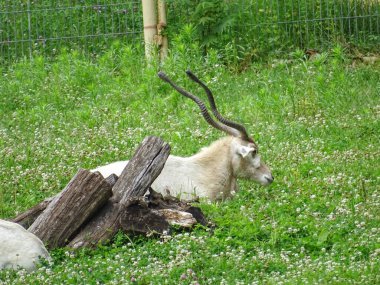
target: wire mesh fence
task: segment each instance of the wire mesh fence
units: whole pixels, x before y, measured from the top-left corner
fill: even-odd
[[[179,18],[185,18],[186,22],[196,26],[197,36],[203,46],[222,50],[230,45],[239,46],[243,49],[259,50],[266,53],[287,51],[297,48],[311,48],[322,49],[338,43],[350,45],[372,50],[380,47],[380,0],[245,0],[227,1],[207,0],[203,1],[197,0],[192,1],[182,0],[167,0],[172,8],[168,10],[170,26],[181,22]]]
[[[191,24],[195,29],[194,41],[199,41],[201,47],[227,51],[235,48],[247,52],[281,53],[296,48],[326,48],[337,42],[356,46],[370,50],[380,49],[380,0],[236,0],[232,1],[208,0],[167,0],[168,8],[169,39],[182,31],[184,26]],[[141,1],[113,0],[63,0],[59,1],[3,0],[0,4],[0,61],[7,61],[23,57],[31,57],[35,54],[42,54],[52,57],[63,49],[78,49],[94,57],[105,50],[116,40],[126,43],[142,42],[143,25]]]
[[[252,35],[252,38],[258,35],[258,40],[263,47],[270,50],[289,50],[289,48],[325,48],[337,43],[347,44],[362,48],[379,48],[380,40],[380,27],[379,22],[380,0],[296,0],[286,1],[275,0],[259,1],[255,1],[242,1],[245,9],[241,9],[240,20],[236,30],[241,36]]]
[[[115,39],[120,39],[131,42],[141,39],[142,27],[141,1],[130,1],[118,2],[110,0],[104,1],[95,1],[91,0],[75,1],[66,0],[59,1],[3,0],[0,4],[0,54],[3,61],[26,56],[30,57],[34,54],[54,55],[63,48],[70,49],[81,49],[90,54],[95,55],[110,46]]]

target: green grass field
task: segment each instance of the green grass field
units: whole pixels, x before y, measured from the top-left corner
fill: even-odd
[[[380,284],[380,161],[379,157],[380,73],[379,65],[354,64],[338,51],[318,56],[314,61],[305,61],[295,55],[292,61],[274,61],[254,64],[241,74],[232,73],[219,64],[216,56],[211,55],[205,59],[171,57],[161,68],[188,89],[205,98],[200,89],[186,78],[184,70],[190,68],[213,89],[220,111],[228,117],[244,123],[259,145],[263,158],[272,168],[276,181],[267,189],[248,181],[240,181],[240,190],[233,199],[220,202],[199,204],[208,217],[216,225],[215,229],[197,228],[190,232],[173,231],[170,236],[150,237],[118,235],[114,242],[93,251],[87,250],[72,252],[63,248],[52,252],[54,264],[43,266],[33,273],[6,271],[0,272],[0,284]],[[182,97],[157,78],[157,65],[145,66],[134,49],[125,48],[118,52],[112,49],[93,64],[76,53],[64,53],[51,63],[39,56],[32,62],[22,62],[3,69],[0,79],[0,218],[10,218],[60,191],[80,167],[89,169],[112,161],[130,158],[138,144],[148,135],[160,136],[172,146],[172,155],[190,155],[223,135],[206,124],[192,101]]]

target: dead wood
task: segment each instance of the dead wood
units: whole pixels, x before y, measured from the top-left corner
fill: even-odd
[[[120,210],[119,203],[114,202],[110,198],[100,211],[95,214],[90,220],[69,243],[68,247],[74,248],[89,247],[93,247],[100,243],[105,242],[111,239],[117,232],[120,228],[118,217],[120,214]]]
[[[170,152],[170,146],[161,139],[160,138],[151,136],[144,139],[144,140],[121,174],[118,180],[113,188],[114,200],[123,204],[127,204],[130,198],[143,196],[151,185],[161,172],[168,157]]]
[[[149,194],[144,197],[141,197],[129,200],[129,204],[124,209],[123,213],[120,218],[120,222],[122,230],[127,233],[148,234],[155,233],[160,234],[169,233],[172,225],[184,228],[190,228],[197,223],[199,223],[205,226],[209,224],[200,209],[192,206],[174,197],[169,196],[165,197],[150,188],[149,190]]]
[[[161,234],[169,231],[170,226],[163,215],[160,214],[156,211],[151,210],[143,199],[134,199],[136,200],[131,200],[129,205],[124,210],[120,218],[120,225],[123,231],[129,233],[145,234],[150,233],[157,233]]]
[[[33,232],[51,248],[67,245],[72,248],[89,247],[111,240],[119,230],[129,233],[146,234],[156,233],[161,234],[169,232],[172,225],[190,229],[197,222],[207,227],[208,222],[200,209],[174,197],[162,195],[152,190],[150,186],[160,173],[169,155],[170,149],[169,145],[157,137],[146,137],[119,177],[113,174],[104,179],[99,172],[92,173],[86,170],[80,170],[63,191],[51,198],[45,200],[31,209],[17,216],[13,221],[29,227],[29,231]]]
[[[38,204],[34,206],[26,211],[18,215],[14,218],[11,221],[19,224],[25,228],[29,228],[38,217],[47,207],[50,203],[52,201],[59,195],[61,195],[62,191],[56,195],[52,197],[47,198]],[[107,181],[111,188],[113,187],[118,179],[118,175],[112,174],[105,179]]]
[[[149,195],[147,195],[148,205],[149,203],[149,208],[157,210],[166,209],[171,209],[184,212],[190,213],[196,221],[198,223],[206,227],[209,223],[205,217],[203,213],[200,208],[192,206],[192,205],[177,198],[172,196],[167,196],[163,197],[163,195],[154,191],[153,189],[149,189]]]
[[[121,229],[121,224],[120,219],[128,214],[128,206],[133,204],[133,201],[143,196],[153,182],[161,172],[168,157],[170,150],[170,146],[161,139],[157,137],[147,137],[141,144],[133,157],[126,166],[113,188],[114,195],[111,200],[107,204],[80,232],[70,243],[69,246],[75,248],[86,246],[93,246],[99,243],[108,241],[115,235],[117,231]]]
[[[111,187],[99,173],[92,173],[86,170],[80,169],[62,192],[51,201],[45,210],[33,223],[28,230],[38,236],[50,249],[55,247],[64,246],[73,233],[75,233],[83,223],[87,220],[100,208],[105,204],[112,194]]]
[[[176,209],[162,209],[158,210],[151,210],[159,213],[159,215],[163,216],[166,221],[171,225],[176,226],[187,228],[190,228],[196,224],[197,222],[193,215],[187,212],[178,210]]]
[[[31,225],[46,208],[49,204],[54,198],[55,197],[51,197],[44,200],[30,209],[20,214],[13,219],[11,221],[19,224],[25,228],[27,229]]]

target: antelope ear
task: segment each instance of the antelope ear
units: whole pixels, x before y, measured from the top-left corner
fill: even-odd
[[[243,157],[244,158],[248,155],[253,151],[255,150],[255,149],[251,147],[243,146],[242,145],[237,148],[237,153]]]

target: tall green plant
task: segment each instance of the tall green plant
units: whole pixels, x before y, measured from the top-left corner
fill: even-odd
[[[337,44],[352,45],[372,50],[379,46],[380,40],[378,33],[380,24],[376,20],[376,15],[380,8],[380,3],[369,1],[317,0],[295,1],[273,1],[255,0],[222,1],[210,0],[202,1],[178,0],[169,2],[169,12],[170,34],[175,34],[186,24],[191,24],[195,27],[194,40],[199,42],[204,54],[206,54],[208,49],[214,49],[225,56],[227,64],[239,62],[244,65],[250,59],[256,56],[277,53],[283,54],[297,48],[305,49],[310,48],[325,49],[333,47]],[[228,53],[232,50],[234,55],[232,59]]]
[[[192,23],[196,29],[195,35],[205,54],[209,48],[223,48],[225,42],[229,40],[230,36],[229,34],[230,30],[236,23],[238,12],[238,2],[234,1],[226,1],[210,0],[204,1],[198,0],[194,1],[184,0],[180,1],[169,1],[170,9],[174,9],[175,13],[173,13],[171,19],[174,20],[172,24],[177,28],[181,25],[181,19],[184,19],[183,11],[187,11],[187,14],[185,18],[187,23]],[[179,17],[177,17],[179,11],[181,11]],[[221,42],[221,36],[223,40]]]

